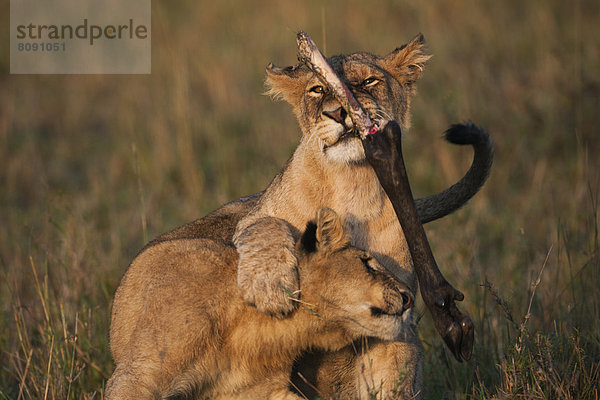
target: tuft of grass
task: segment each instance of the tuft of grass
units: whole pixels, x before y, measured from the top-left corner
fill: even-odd
[[[13,327],[16,331],[7,338],[12,339],[13,351],[4,353],[6,363],[4,373],[8,379],[14,382],[14,386],[2,389],[0,396],[7,399],[38,399],[79,398],[84,393],[86,398],[102,398],[104,382],[110,375],[111,360],[102,348],[96,348],[98,329],[93,325],[97,312],[88,307],[83,313],[75,312],[74,320],[67,319],[64,305],[52,295],[49,286],[47,271],[52,266],[46,261],[44,279],[40,279],[39,268],[30,256],[30,276],[33,280],[34,287],[37,298],[33,306],[41,310],[40,315],[21,303],[18,297],[12,307]],[[106,329],[108,325],[104,324],[101,329]]]
[[[588,223],[567,228],[561,223],[557,228],[559,241],[556,249],[550,247],[540,268],[527,282],[510,282],[516,287],[510,297],[501,294],[499,289],[486,278],[481,285],[483,302],[477,303],[477,322],[475,350],[473,360],[466,364],[456,365],[441,344],[425,343],[431,348],[427,351],[426,374],[435,377],[426,388],[426,398],[472,399],[596,399],[600,394],[600,297],[596,288],[599,282],[600,258],[598,235],[597,197],[593,195],[584,213]],[[516,303],[525,304],[524,312],[519,314]],[[526,303],[521,297],[525,294],[529,295]]]

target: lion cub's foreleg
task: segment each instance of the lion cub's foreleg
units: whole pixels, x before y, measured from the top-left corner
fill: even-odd
[[[295,242],[291,228],[287,222],[281,219],[272,217],[263,217],[257,219],[250,225],[234,236],[234,243],[239,254],[238,269],[238,283],[245,301],[250,304],[255,305],[258,310],[263,313],[280,317],[284,316],[294,310],[296,303],[293,298],[298,296],[299,282],[297,267],[298,262],[295,252]]]
[[[360,398],[372,398],[374,394],[377,399],[420,399],[422,395],[422,376],[423,362],[420,342],[416,339],[409,342],[394,342],[390,343],[369,339],[369,343],[363,343],[363,349],[368,348],[365,352],[356,356],[354,363],[355,373],[355,380],[350,387],[354,393],[359,393]]]
[[[338,351],[331,352],[315,351],[304,355],[296,365],[292,375],[292,382],[307,398],[374,399],[418,399],[422,397],[422,381],[423,359],[421,345],[416,335],[401,342],[384,342],[371,338],[361,340]]]
[[[122,365],[118,365],[107,384],[105,396],[106,399],[146,399],[150,400],[162,397],[157,387],[154,383],[156,379],[156,368],[152,368],[152,364],[143,365],[144,364]]]

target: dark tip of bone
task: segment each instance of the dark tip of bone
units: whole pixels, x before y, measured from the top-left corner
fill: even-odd
[[[462,338],[463,334],[459,324],[456,322],[452,322],[448,327],[444,336],[444,339],[446,343],[457,361],[462,362],[463,358],[461,354],[464,350],[462,348]]]

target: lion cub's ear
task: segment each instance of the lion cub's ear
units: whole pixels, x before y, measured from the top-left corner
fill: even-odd
[[[322,252],[331,253],[337,250],[341,249],[349,244],[349,235],[345,230],[341,219],[334,211],[328,208],[321,208],[317,211],[316,222],[316,233],[317,249]]]
[[[303,95],[307,80],[309,76],[308,72],[297,65],[283,68],[275,66],[272,63],[267,66],[266,71],[267,75],[266,82],[267,89],[266,94],[271,96],[276,99],[282,99],[294,106],[297,106],[300,100]]]
[[[428,53],[428,51],[424,36],[420,33],[408,43],[398,48],[383,58],[382,62],[385,69],[401,83],[410,85],[417,81],[421,76],[426,63],[431,57]]]
[[[349,235],[345,230],[340,217],[332,210],[328,208],[320,208],[317,213],[315,221],[309,221],[299,243],[299,248],[306,253],[322,252],[328,254],[346,247],[349,243]]]

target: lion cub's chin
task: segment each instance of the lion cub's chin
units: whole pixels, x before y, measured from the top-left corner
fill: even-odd
[[[344,140],[341,142],[334,145],[334,146],[325,148],[324,151],[329,160],[337,163],[346,164],[357,163],[365,160],[365,153],[360,139],[356,137],[352,137]]]
[[[380,321],[379,322],[380,325],[377,337],[383,340],[390,341],[403,341],[410,337],[414,332],[414,324],[412,318],[412,310],[407,310],[401,317],[399,316],[384,315],[379,317]],[[366,336],[369,336],[368,332]]]

